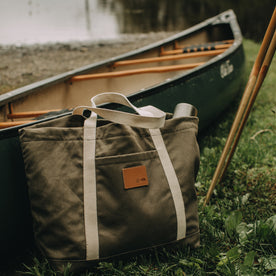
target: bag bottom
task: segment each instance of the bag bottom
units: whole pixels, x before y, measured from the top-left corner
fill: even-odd
[[[169,248],[172,246],[177,246],[177,248],[182,249],[188,246],[194,249],[200,247],[200,233],[199,231],[185,237],[184,239],[154,246],[148,248],[144,248],[137,250],[126,252],[119,254],[103,258],[100,258],[96,260],[65,260],[49,259],[50,264],[54,269],[58,271],[63,272],[67,264],[70,263],[71,265],[71,272],[76,272],[80,273],[88,269],[93,269],[93,266],[97,264],[102,261],[111,261],[115,260],[120,257],[121,258],[128,258],[137,254],[137,253],[141,254],[152,249],[165,248]]]

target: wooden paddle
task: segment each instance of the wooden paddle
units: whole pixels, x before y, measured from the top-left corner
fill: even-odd
[[[275,40],[276,12],[276,8],[275,8],[271,19],[262,43],[257,57],[251,72],[242,98],[235,118],[228,137],[216,169],[210,186],[208,191],[204,203],[204,207],[209,201],[216,184],[218,184],[226,170],[234,153],[236,147],[243,128],[249,115],[251,109],[261,86],[265,77],[275,51]]]
[[[264,80],[273,57],[276,47],[276,33],[275,31],[272,41],[265,57],[265,59],[261,67],[260,73],[258,77],[257,81],[248,105],[241,123],[236,135],[236,138],[233,144],[232,148],[226,161],[226,164],[223,170],[220,178],[219,181],[222,179],[231,160],[234,153],[243,129],[245,125],[256,98],[259,90]]]

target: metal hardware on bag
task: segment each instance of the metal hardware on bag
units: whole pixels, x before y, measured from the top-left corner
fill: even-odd
[[[174,112],[173,118],[185,117],[190,116],[197,116],[198,112],[196,108],[193,105],[185,103],[180,103],[176,105]]]

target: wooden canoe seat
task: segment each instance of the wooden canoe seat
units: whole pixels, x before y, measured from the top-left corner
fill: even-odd
[[[167,66],[163,66],[144,68],[135,69],[120,71],[108,72],[91,74],[81,75],[75,76],[70,79],[71,82],[93,79],[105,78],[120,77],[133,75],[137,74],[152,73],[162,73],[171,71],[188,70],[204,64],[204,62],[197,62],[199,63],[184,64]]]

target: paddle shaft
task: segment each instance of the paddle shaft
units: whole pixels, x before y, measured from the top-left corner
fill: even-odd
[[[237,132],[236,137],[228,157],[226,161],[226,163],[221,174],[219,181],[220,182],[223,177],[230,162],[234,153],[240,137],[243,129],[246,123],[256,98],[260,89],[265,78],[269,68],[275,52],[276,46],[276,32],[274,32],[274,35],[271,43],[266,55],[263,63],[261,67],[260,72],[255,85],[252,95],[250,99],[243,118],[242,119],[241,123]]]
[[[235,141],[235,137],[241,136],[241,133],[237,136],[239,132],[239,126],[242,122],[242,118],[248,116],[245,111],[250,112],[250,109],[247,109],[247,107],[251,98],[253,99],[253,93],[259,73],[267,51],[269,47],[270,43],[275,32],[276,20],[276,8],[274,11],[262,43],[257,57],[251,72],[242,98],[235,118],[228,137],[216,169],[210,186],[208,191],[204,202],[204,206],[209,202],[210,198],[215,187],[221,178],[223,172],[225,172],[229,161],[226,162],[228,155],[232,151],[234,152],[235,148],[230,149],[232,145],[237,145],[237,141]]]

